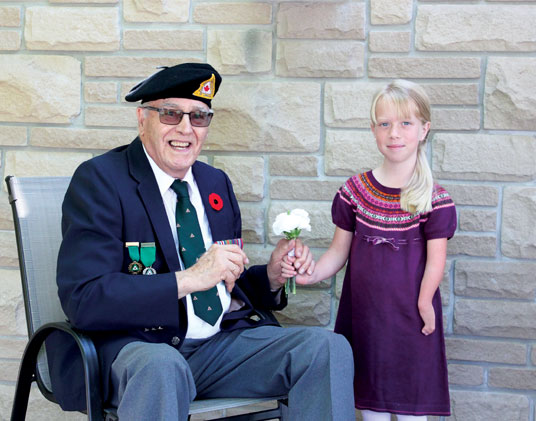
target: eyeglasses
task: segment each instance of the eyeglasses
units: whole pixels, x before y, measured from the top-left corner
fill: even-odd
[[[207,111],[201,110],[197,110],[187,113],[179,110],[167,108],[161,108],[150,106],[143,106],[139,108],[143,108],[159,112],[159,119],[162,124],[171,125],[176,125],[180,123],[184,115],[188,115],[190,120],[190,124],[195,127],[208,127],[214,114],[212,110]]]

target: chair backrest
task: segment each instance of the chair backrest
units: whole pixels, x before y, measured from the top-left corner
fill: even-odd
[[[29,337],[44,324],[51,322],[65,321],[66,317],[62,310],[57,292],[56,275],[57,257],[62,237],[61,232],[61,208],[64,196],[70,181],[70,177],[31,177],[23,178],[8,176],[6,181],[13,212],[25,309]],[[45,351],[43,346],[38,361],[38,370],[41,382],[47,389],[52,391]]]

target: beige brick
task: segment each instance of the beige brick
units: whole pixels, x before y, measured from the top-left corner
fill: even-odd
[[[284,77],[360,77],[364,75],[364,43],[355,41],[312,40],[281,40],[277,42],[276,75]]]
[[[238,200],[243,201],[259,201],[263,199],[264,195],[264,159],[260,157],[228,156],[215,156],[213,165],[225,171],[233,184],[233,188]]]
[[[370,5],[371,23],[374,25],[388,25],[405,24],[411,22],[413,7],[413,1],[409,0],[399,0],[395,1],[385,0],[370,0]]]
[[[17,252],[15,235],[13,231],[2,231],[0,234],[0,266],[8,267],[12,267],[14,268],[18,267],[18,256]]]
[[[386,83],[356,82],[328,82],[325,84],[324,99],[324,116],[325,124],[329,127],[344,127],[369,128],[371,123],[370,114],[370,109],[373,97],[377,91],[383,87]]]
[[[322,3],[306,2],[308,3],[281,3],[277,15],[277,34],[279,38],[336,39],[346,39],[365,40],[365,3],[360,3],[344,2]]]
[[[242,221],[242,237],[245,243],[258,243],[263,244],[265,239],[264,230],[264,209],[250,203],[239,203]],[[269,260],[265,260],[262,264],[266,263]]]
[[[93,103],[115,103],[117,100],[117,86],[115,82],[85,82],[84,87],[84,98],[86,102]]]
[[[497,212],[495,211],[476,209],[461,209],[459,212],[459,229],[465,231],[477,231],[482,232],[491,231],[495,231],[497,227]]]
[[[119,21],[117,8],[80,7],[28,7],[25,13],[25,39],[26,47],[31,50],[93,51],[117,51],[119,47]]]
[[[433,168],[435,176],[439,178],[477,180],[528,181],[536,178],[536,167],[533,160],[536,155],[536,143],[534,137],[509,135],[467,134],[448,134],[436,133],[433,138]]]
[[[536,315],[536,304],[532,302],[485,300],[458,299],[455,303],[454,308],[454,333],[462,335],[485,336],[492,336],[509,338],[528,339],[536,339],[536,326],[534,322]]]
[[[217,96],[212,103],[215,113],[204,150],[252,151],[261,152],[285,152],[292,151],[294,153],[318,151],[320,139],[320,84],[312,82],[238,82],[230,81],[222,84]]]
[[[370,132],[352,131],[345,131],[327,130],[326,134],[324,158],[325,170],[326,175],[335,176],[351,176],[364,171],[378,167],[383,162],[383,157],[378,151],[374,138]]]
[[[440,292],[442,304],[444,306],[448,306],[450,301],[451,280],[450,280],[453,266],[453,262],[451,259],[447,259],[445,266],[444,271],[443,277],[439,285]],[[445,323],[445,330],[447,325]]]
[[[248,29],[250,30],[208,30],[207,53],[208,61],[223,74],[260,73],[271,71],[272,50],[272,32],[264,30]]]
[[[19,31],[0,31],[0,51],[15,51],[20,49],[21,45],[21,35]]]
[[[331,295],[325,291],[315,291],[302,289],[298,286],[296,294],[289,294],[288,300],[289,304],[284,310],[275,312],[274,313],[279,322],[284,325],[326,326],[330,321],[331,299]]]
[[[536,188],[532,187],[518,187],[510,186],[505,188],[503,202],[502,218],[501,241],[501,252],[508,257],[521,258],[536,259],[536,225],[534,221],[536,217]],[[531,159],[534,159],[534,153]]]
[[[27,128],[19,126],[8,126],[2,125],[0,132],[0,146],[23,146],[27,144]]]
[[[21,6],[0,6],[0,27],[19,27],[21,24]]]
[[[64,3],[73,4],[115,4],[119,3],[119,0],[50,0],[48,1],[52,4],[66,4]]]
[[[21,359],[22,356],[27,343],[27,336],[5,336],[0,339],[0,355],[2,355],[2,358]]]
[[[108,150],[131,142],[137,135],[137,130],[86,129],[64,128],[38,127],[32,129],[30,135],[30,144],[36,146],[47,147],[68,148],[93,149]]]
[[[452,415],[448,420],[457,421],[504,421],[509,420],[524,421],[528,421],[530,404],[528,398],[522,395],[505,393],[496,393],[471,391],[453,390],[451,393],[451,407]]]
[[[7,193],[8,192],[4,193],[5,188],[0,191],[0,230],[10,230],[14,229],[12,213],[11,204],[10,206],[9,199]],[[10,174],[5,174],[6,177]]]
[[[87,106],[85,110],[85,122],[86,126],[103,126],[122,127],[134,129],[137,125],[136,108],[132,107],[99,106]]]
[[[469,365],[463,364],[454,364],[450,363],[448,366],[448,371],[449,385],[474,386],[478,386],[483,384],[484,380],[484,370],[482,366]]]
[[[395,31],[392,32],[388,31],[371,31],[369,34],[369,50],[372,52],[409,52],[411,47],[411,32]]]
[[[171,23],[186,22],[189,17],[190,0],[123,0],[123,18],[128,22],[167,22]]]
[[[469,361],[495,363],[514,364],[525,364],[527,351],[526,345],[520,343],[477,339],[447,337],[446,342],[447,360]]]
[[[287,178],[272,180],[270,184],[270,199],[297,200],[332,201],[332,200],[342,183],[340,181],[322,180],[295,180]]]
[[[434,107],[432,110],[432,130],[478,130],[480,127],[480,111],[477,109],[445,109]]]
[[[298,155],[294,154],[292,156],[282,155],[271,155],[269,163],[269,171],[271,176],[309,176],[316,177],[318,173],[318,166],[319,158],[315,156]]]
[[[536,84],[534,84],[534,70],[536,66],[536,58],[530,57],[489,57],[486,71],[484,105],[485,110],[484,119],[484,128],[491,129],[536,130]]]
[[[533,365],[536,365],[536,345],[533,345],[532,347],[531,356],[531,360]]]
[[[444,78],[448,79],[465,78],[479,78],[481,70],[481,58],[471,57],[379,57],[370,57],[368,63],[368,76],[374,78]]]
[[[516,5],[515,7],[484,4],[474,5],[423,5],[419,6],[415,23],[415,43],[418,50],[433,51],[536,51],[536,26],[532,24],[536,18],[536,8],[532,6]]]
[[[528,390],[536,390],[536,369],[501,367],[491,367],[489,370],[489,375],[488,382],[490,386],[500,388]]]
[[[80,112],[80,62],[72,57],[47,55],[0,55],[0,108],[0,121],[23,122],[68,123]]]
[[[0,358],[0,381],[7,382],[14,382],[17,380],[20,363],[19,359],[12,359]]]
[[[475,105],[479,104],[479,98],[478,85],[473,83],[449,83],[433,84],[423,83],[422,85],[429,97],[432,104],[445,105]]]
[[[457,255],[457,254],[469,256],[489,257],[493,257],[496,255],[497,247],[497,239],[495,236],[485,235],[471,235],[456,233],[453,238],[448,241],[447,251],[449,255]]]
[[[123,35],[123,47],[128,50],[170,50],[193,51],[203,51],[203,30],[141,30],[125,29]]]
[[[60,152],[20,150],[15,151],[6,151],[6,158],[5,173],[15,175],[21,177],[44,176],[71,176],[76,168],[84,161],[89,159],[93,156],[88,153]]]
[[[536,272],[536,263],[524,262],[499,262],[464,260],[456,261],[455,276],[455,293],[459,295],[476,297],[499,298],[515,298],[524,300],[536,298],[536,286],[534,283],[534,275]]]
[[[272,226],[275,219],[278,214],[297,208],[305,209],[309,214],[311,221],[311,231],[301,231],[300,238],[310,247],[329,247],[336,227],[331,223],[331,202],[289,201],[271,201],[270,207],[268,211],[268,219],[267,232],[269,243],[274,245],[284,236],[276,236],[272,230]]]
[[[271,4],[262,2],[234,3],[201,3],[196,5],[194,9],[193,16],[194,22],[206,24],[251,24],[260,25],[272,23],[272,8]]]
[[[2,287],[0,290],[0,335],[26,335],[27,331],[23,301],[20,275],[18,270],[0,269],[0,273],[2,281]],[[2,261],[4,261],[4,245],[7,238],[5,233],[0,233],[2,240],[0,248],[1,249]],[[13,237],[14,244],[14,235],[10,233]]]
[[[189,57],[174,58],[166,57],[131,57],[109,56],[86,56],[84,60],[84,75],[94,77],[131,77],[141,79],[146,77],[158,71],[158,66],[172,66],[187,62],[200,62],[199,58]],[[138,80],[132,82],[132,86],[138,83]]]
[[[456,205],[494,206],[497,206],[499,202],[499,191],[497,187],[485,185],[463,184],[457,184],[443,183],[442,185],[450,194]]]

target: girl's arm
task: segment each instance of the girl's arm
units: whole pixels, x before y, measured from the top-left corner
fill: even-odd
[[[419,312],[424,324],[424,326],[421,331],[424,335],[428,335],[434,332],[435,328],[435,312],[432,305],[432,299],[443,277],[447,251],[447,238],[440,238],[427,241],[427,257],[425,269],[421,285],[418,301],[418,306]]]

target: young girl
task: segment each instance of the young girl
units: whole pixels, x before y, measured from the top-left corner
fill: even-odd
[[[390,420],[390,413],[397,414],[399,420],[426,420],[426,415],[450,415],[448,384],[442,321],[442,306],[438,287],[442,279],[446,258],[447,239],[453,235],[456,228],[456,214],[454,204],[447,192],[433,181],[425,150],[425,143],[430,127],[430,107],[427,95],[418,84],[398,79],[375,94],[371,109],[371,129],[384,160],[379,168],[351,177],[338,191],[332,204],[332,215],[336,230],[330,247],[317,263],[313,274],[298,275],[296,281],[303,284],[314,283],[332,277],[348,261],[335,329],[346,337],[352,345],[355,359],[355,407],[362,410],[364,421]],[[288,277],[296,273],[291,266],[287,265]]]

